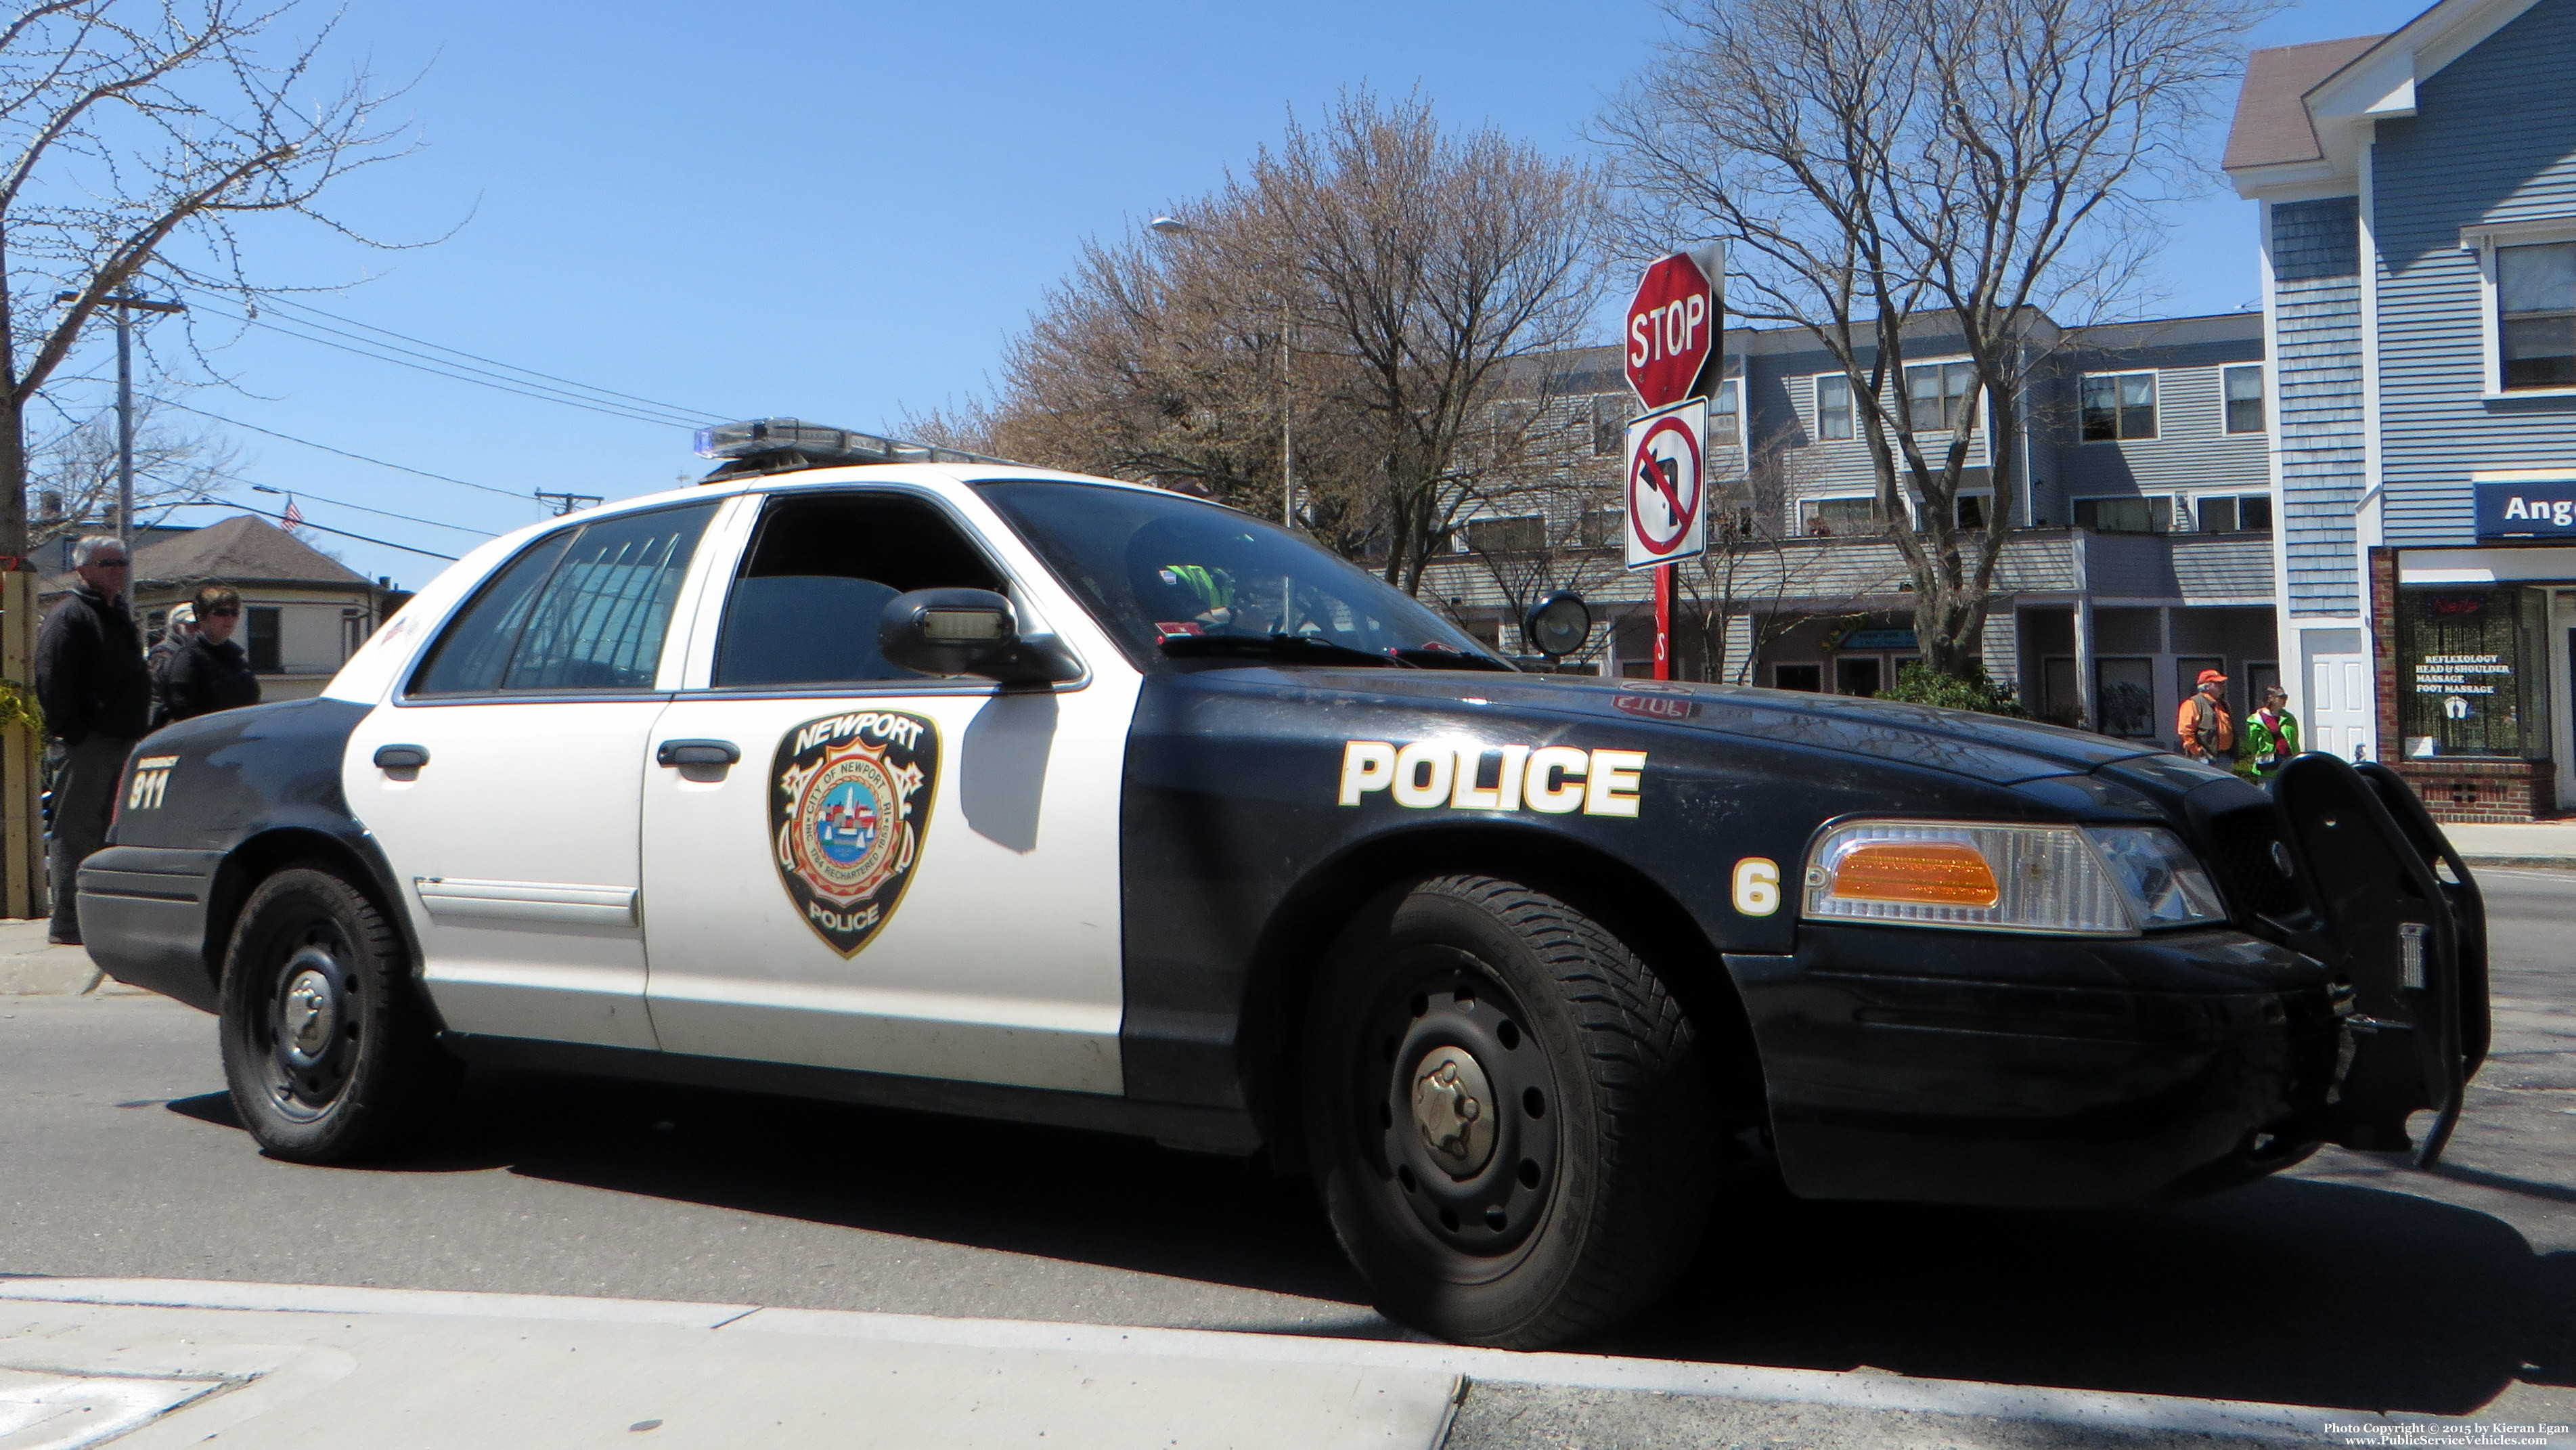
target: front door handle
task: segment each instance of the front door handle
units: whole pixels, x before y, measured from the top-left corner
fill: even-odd
[[[657,763],[663,766],[708,765],[728,766],[741,760],[740,750],[732,742],[713,739],[673,739],[659,743],[656,754]]]
[[[408,744],[388,744],[379,747],[373,754],[373,764],[382,770],[419,769],[429,762],[430,754],[424,747]]]

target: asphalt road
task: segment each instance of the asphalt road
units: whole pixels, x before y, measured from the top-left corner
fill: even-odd
[[[235,1124],[222,1091],[211,1019],[155,998],[0,1000],[0,1273],[219,1279],[526,1292],[1310,1333],[1397,1334],[1366,1307],[1305,1187],[1236,1163],[1120,1139],[715,1092],[495,1071],[476,1074],[450,1131],[429,1152],[367,1169],[308,1168],[261,1159]],[[2331,1148],[2288,1175],[2181,1207],[2067,1213],[1754,1202],[1732,1212],[1670,1307],[1594,1350],[1640,1355],[2353,1408],[2567,1418],[2576,1401],[2576,873],[2484,872],[2495,939],[2497,1045],[2438,1175]],[[1688,1402],[1519,1391],[1471,1397],[1452,1445],[1485,1447],[1587,1444],[1702,1443],[1742,1432]]]

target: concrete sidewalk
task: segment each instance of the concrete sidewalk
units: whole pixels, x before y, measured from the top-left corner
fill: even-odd
[[[487,1450],[491,1446],[716,1447],[1089,1450],[1152,1446],[1295,1450],[1434,1450],[1445,1437],[1462,1381],[1438,1370],[1153,1354],[1118,1345],[1119,1331],[1092,1331],[1076,1343],[973,1343],[888,1335],[876,1316],[653,1302],[145,1281],[0,1281],[0,1445],[15,1450],[69,1450],[113,1440],[118,1450],[170,1450],[216,1437],[245,1446],[400,1446],[410,1450]]]
[[[2115,1442],[2147,1449],[2333,1440],[2328,1425],[2365,1433],[2497,1430],[2490,1421],[1910,1378],[1871,1370],[1835,1371],[1465,1348],[1434,1343],[584,1298],[172,1280],[0,1278],[0,1446],[10,1450],[176,1450],[216,1436],[245,1446],[382,1445],[412,1450],[488,1450],[492,1446],[902,1447],[907,1450],[977,1447],[1234,1447],[1239,1450],[1441,1449],[1472,1385],[1524,1392],[1623,1396],[1628,1410],[1661,1421],[1653,1401],[1688,1396],[1722,1440],[1790,1445],[2023,1446]],[[2571,1444],[2561,1422],[2527,1443]]]
[[[2473,865],[2576,866],[2576,821],[2520,824],[2453,823],[2442,827],[2452,846]]]
[[[52,945],[47,941],[49,922],[42,919],[0,919],[0,997],[40,995],[69,995],[90,992],[124,994],[138,991],[105,978],[81,947]]]

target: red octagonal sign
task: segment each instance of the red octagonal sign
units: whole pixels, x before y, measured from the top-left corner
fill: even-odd
[[[1689,397],[1710,355],[1718,323],[1714,288],[1696,260],[1685,253],[1661,258],[1646,269],[1627,313],[1626,376],[1647,411],[1668,407]]]

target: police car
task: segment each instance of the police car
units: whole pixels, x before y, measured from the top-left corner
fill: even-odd
[[[782,420],[715,431],[707,483],[535,525],[477,549],[376,632],[320,697],[187,720],[138,746],[110,842],[78,875],[88,950],[113,975],[215,1013],[238,1114],[268,1153],[318,1163],[389,1149],[430,1121],[466,1063],[515,1063],[1115,1131],[1311,1173],[1341,1240],[1387,1314],[1454,1340],[1535,1347],[1598,1331],[1653,1298],[1691,1253],[1730,1160],[1755,1155],[1800,1197],[2071,1207],[2209,1191],[2280,1170],[2325,1143],[2437,1155],[2487,1043],[2483,913],[2473,879],[2404,784],[2382,768],[2300,756],[2268,791],[2182,758],[2089,733],[1887,702],[1525,672],[1417,603],[1295,533],[1171,492],[936,452]],[[1580,604],[1558,599],[1530,628],[1581,638]]]

